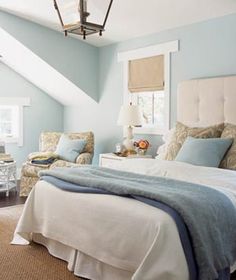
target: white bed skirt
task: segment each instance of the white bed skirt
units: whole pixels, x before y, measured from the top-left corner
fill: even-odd
[[[119,269],[104,263],[77,250],[61,243],[47,238],[40,234],[33,234],[33,241],[42,245],[46,247],[51,255],[67,262],[68,264],[68,270],[72,272],[77,276],[78,276],[90,279],[101,280],[109,280],[113,279],[120,280],[130,280],[134,272],[127,271]]]

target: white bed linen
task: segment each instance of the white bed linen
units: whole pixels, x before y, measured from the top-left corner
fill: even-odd
[[[69,262],[68,268],[77,274],[94,280],[119,279],[146,280],[150,279],[167,280],[188,280],[188,274],[187,265],[175,223],[170,216],[158,209],[134,200],[115,196],[91,194],[84,194],[65,192],[45,182],[41,181],[35,186],[28,199],[16,229],[14,243],[18,245],[20,236],[30,241],[33,233],[39,233],[32,238],[38,242],[46,245],[52,254]],[[133,159],[117,164],[116,168],[123,170],[156,176],[164,176],[211,186],[221,190],[229,196],[235,204],[236,198],[236,172],[224,170],[194,166],[184,163],[145,159]],[[68,250],[61,250],[65,245]],[[68,254],[59,253],[62,251]]]

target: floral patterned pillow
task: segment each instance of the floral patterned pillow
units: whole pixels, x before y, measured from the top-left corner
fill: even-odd
[[[221,162],[220,167],[226,169],[236,170],[236,125],[230,124],[226,124],[221,136],[221,138],[232,138],[234,139],[233,143],[228,151]]]
[[[164,159],[167,160],[174,160],[176,157],[180,149],[188,136],[194,137],[197,138],[219,138],[221,135],[224,128],[224,123],[212,126],[206,127],[189,127],[179,122],[176,124],[176,128],[174,133],[168,146],[166,154]]]

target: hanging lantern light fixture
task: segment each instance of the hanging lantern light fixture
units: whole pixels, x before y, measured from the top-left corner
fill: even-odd
[[[89,6],[87,0],[54,0],[54,6],[56,10],[61,24],[64,32],[66,36],[70,33],[83,36],[83,39],[86,39],[86,36],[91,34],[98,33],[101,37],[104,30],[105,32],[105,27],[107,20],[112,4],[113,0],[109,0],[104,14],[103,16],[100,8],[105,5],[96,6],[95,4],[97,0]],[[95,23],[88,21],[89,16],[96,20],[100,19],[102,23],[101,24]],[[92,14],[89,10],[94,8],[94,15],[97,11],[97,17]]]

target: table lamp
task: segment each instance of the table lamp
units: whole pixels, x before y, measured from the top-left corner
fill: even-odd
[[[134,150],[133,141],[133,127],[136,126],[140,126],[143,124],[143,120],[142,111],[139,105],[132,105],[132,103],[128,104],[130,105],[123,105],[120,110],[118,119],[117,124],[122,126],[126,126],[127,128],[127,136],[124,140],[123,143],[126,149],[129,150]]]

